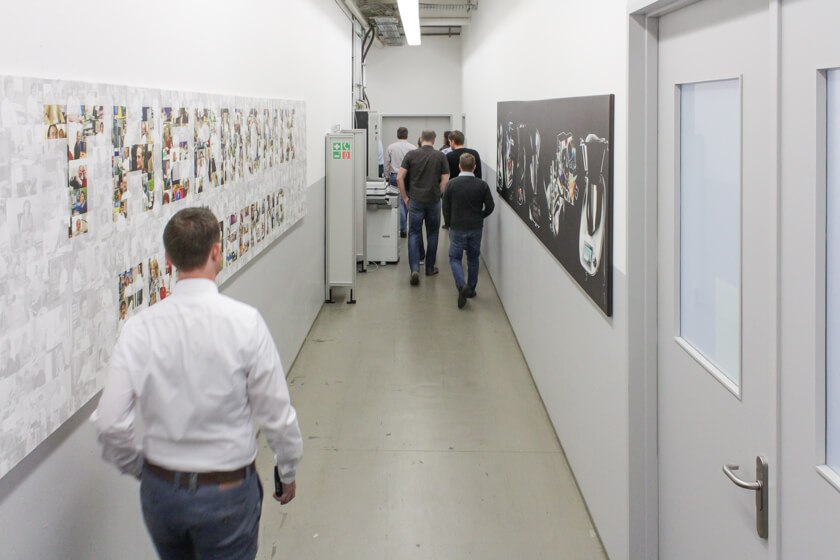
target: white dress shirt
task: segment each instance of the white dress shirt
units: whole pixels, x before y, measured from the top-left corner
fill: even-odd
[[[177,282],[171,296],[129,319],[124,326],[109,364],[106,384],[97,409],[90,418],[96,425],[105,458],[125,473],[140,476],[144,460],[175,471],[194,472],[231,471],[250,464],[257,454],[254,422],[261,428],[274,452],[283,483],[293,482],[302,453],[302,439],[277,350],[264,320],[256,309],[218,293],[215,283],[206,279],[185,279]],[[137,445],[134,429],[135,406],[139,412],[144,433],[142,446]]]

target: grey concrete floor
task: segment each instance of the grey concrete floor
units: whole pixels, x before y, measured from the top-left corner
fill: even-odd
[[[421,278],[420,287],[410,287],[405,240],[401,244],[402,261],[397,265],[372,266],[357,278],[356,305],[347,305],[343,289],[336,292],[337,303],[324,305],[288,377],[292,400],[298,412],[304,438],[305,456],[298,473],[296,500],[284,507],[265,496],[258,559],[424,559],[601,559],[606,558],[493,285],[482,264],[477,296],[461,311],[456,306],[457,295],[449,269],[447,234],[442,231],[438,258],[439,276]],[[272,455],[263,441],[258,462],[267,493],[271,487]]]

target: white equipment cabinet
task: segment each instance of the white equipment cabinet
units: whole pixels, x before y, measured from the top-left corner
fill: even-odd
[[[358,215],[361,214],[363,219],[365,213],[364,204],[366,154],[364,136],[356,131],[348,131],[326,134],[326,153],[325,256],[325,302],[333,303],[332,291],[334,287],[346,287],[350,289],[349,304],[355,303],[358,235],[362,235],[361,244],[364,245],[364,229],[359,233]]]
[[[368,181],[366,189],[367,193],[366,244],[367,257],[370,262],[376,262],[382,264],[399,262],[399,220],[398,195],[389,195],[386,190],[386,183],[381,179],[377,181]]]

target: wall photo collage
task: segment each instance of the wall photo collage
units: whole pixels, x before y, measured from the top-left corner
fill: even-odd
[[[122,323],[133,314],[168,297],[178,274],[165,259],[161,237],[165,225],[174,212],[189,206],[207,206],[218,216],[225,258],[218,280],[222,284],[305,215],[306,177],[305,104],[301,101],[248,98],[0,75],[0,478],[4,475],[102,388],[106,365]]]

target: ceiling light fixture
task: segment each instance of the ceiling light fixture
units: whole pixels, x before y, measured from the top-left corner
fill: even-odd
[[[421,44],[421,39],[419,19],[419,0],[398,0],[398,5],[402,24],[408,45],[416,46]]]

